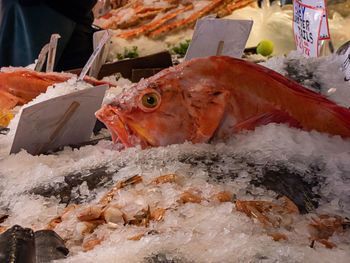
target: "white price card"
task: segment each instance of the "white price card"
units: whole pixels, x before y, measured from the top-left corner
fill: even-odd
[[[73,144],[77,144],[88,141],[90,139],[96,119],[94,114],[101,106],[105,92],[108,87],[107,85],[100,85],[50,99],[30,106],[23,109],[20,118],[12,145],[10,153],[16,153],[23,149],[34,156],[62,146]]]
[[[294,36],[296,43],[297,50],[302,53],[306,57],[317,57],[319,52],[318,44],[322,17],[325,9],[307,6],[295,0],[294,3],[294,9],[293,28]]]
[[[212,56],[218,55],[235,57],[236,58],[241,58],[254,21],[248,20],[215,19],[211,16],[208,16],[197,20],[192,39],[189,46],[185,58],[185,62],[193,58]]]
[[[326,0],[299,0],[300,3],[311,7],[322,8],[324,11],[322,18],[321,25],[320,33],[319,38],[321,40],[330,39],[329,27],[328,22],[328,17],[327,13]]]
[[[337,54],[338,55],[342,57],[342,58],[343,64],[342,62],[341,68],[345,75],[344,80],[346,81],[350,81],[350,41],[348,41],[338,49]]]
[[[81,72],[79,76],[78,80],[83,80],[93,63],[99,54],[103,47],[111,36],[111,34],[109,30],[106,30],[99,43],[86,63]]]

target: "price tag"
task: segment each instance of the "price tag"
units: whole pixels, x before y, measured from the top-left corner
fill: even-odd
[[[295,0],[294,3],[294,9],[293,28],[294,36],[296,43],[297,50],[302,53],[306,57],[317,57],[319,52],[319,38],[322,16],[323,18],[324,9],[304,5],[299,2]]]
[[[89,140],[93,130],[96,120],[94,113],[101,107],[102,102],[105,92],[108,87],[107,85],[100,85],[50,99],[30,106],[23,109],[18,124],[10,153],[16,153],[24,148],[29,154],[35,155],[55,149],[62,146],[73,144],[78,144]]]
[[[253,24],[253,21],[249,20],[241,20],[219,19],[212,18],[212,16],[210,16],[197,20],[192,39],[191,41],[185,57],[185,62],[193,58],[212,56],[218,55],[235,57],[236,58],[241,58]]]
[[[322,18],[321,25],[320,34],[319,39],[322,40],[326,39],[330,39],[329,27],[328,22],[328,18],[326,4],[326,0],[299,0],[300,3],[311,7],[322,8],[324,11]]]
[[[89,72],[88,75],[92,77],[97,78],[102,66],[106,61],[108,53],[109,53],[109,49],[111,42],[107,40],[106,42],[99,53],[96,57],[92,64]],[[93,43],[94,49],[97,49],[98,45],[101,43],[101,39],[107,34],[103,31],[98,31],[93,34]]]
[[[100,42],[94,51],[85,65],[82,71],[79,76],[78,80],[83,80],[93,63],[99,54],[103,47],[107,41],[111,36],[110,32],[107,29],[102,37]]]
[[[343,62],[341,66],[342,71],[345,73],[344,81],[350,81],[350,41],[348,41],[338,49],[337,54],[343,58]]]

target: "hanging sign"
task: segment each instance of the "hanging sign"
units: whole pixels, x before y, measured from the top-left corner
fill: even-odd
[[[328,22],[328,18],[326,4],[326,0],[299,0],[300,3],[305,5],[308,6],[318,8],[322,8],[324,11],[322,18],[321,25],[320,34],[319,39],[321,40],[330,39],[329,27]]]
[[[294,36],[296,43],[297,50],[302,53],[306,57],[317,57],[319,52],[319,38],[321,26],[322,16],[323,18],[324,9],[305,5],[295,0],[294,3],[294,9],[293,28]]]

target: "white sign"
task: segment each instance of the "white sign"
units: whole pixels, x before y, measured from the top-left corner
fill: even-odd
[[[192,40],[191,41],[185,57],[185,62],[193,58],[221,55],[229,56],[237,58],[241,58],[254,21],[248,20],[217,19],[209,17],[197,20]]]
[[[294,9],[293,28],[294,36],[296,43],[297,50],[302,53],[306,57],[317,57],[319,52],[319,36],[321,25],[321,21],[323,16],[324,10],[320,8],[313,7],[307,6],[295,0],[294,3]]]
[[[338,55],[342,57],[343,59],[342,67],[341,68],[344,73],[345,73],[345,77],[344,80],[346,81],[350,81],[350,41],[348,41],[338,49],[337,54]]]
[[[11,153],[17,153],[23,148],[29,153],[35,155],[63,146],[71,144],[76,144],[88,141],[92,133],[96,120],[94,113],[101,107],[102,101],[108,85],[101,85],[54,98],[38,103],[23,109],[16,131],[15,137],[11,149]]]
[[[90,57],[83,68],[79,76],[78,80],[83,80],[93,63],[99,54],[103,47],[107,41],[111,36],[111,33],[108,31],[110,30],[106,30],[99,43]]]
[[[311,7],[322,8],[324,11],[322,18],[321,26],[319,39],[322,40],[326,39],[330,39],[329,29],[328,20],[327,10],[326,5],[326,0],[299,0],[300,3]]]
[[[106,61],[110,46],[111,42],[107,40],[99,53],[96,57],[92,64],[88,75],[92,77],[97,78],[100,70],[102,66]],[[94,50],[96,50],[100,44],[102,39],[104,38],[106,33],[103,31],[98,31],[93,34],[93,42]]]

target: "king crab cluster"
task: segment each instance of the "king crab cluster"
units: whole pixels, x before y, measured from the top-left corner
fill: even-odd
[[[179,30],[193,27],[199,18],[209,15],[214,14],[218,17],[223,17],[229,15],[234,11],[249,5],[253,5],[257,1],[251,0],[218,0],[210,1],[204,6],[197,6],[196,1],[180,0],[175,0],[153,1],[151,5],[139,0],[129,1],[129,2],[122,6],[116,9],[112,9],[108,14],[102,16],[95,20],[95,24],[105,29],[120,29],[124,31],[116,36],[127,39],[131,39],[141,35],[145,35],[151,38],[156,39],[161,37],[171,32]]]

